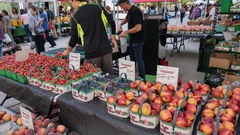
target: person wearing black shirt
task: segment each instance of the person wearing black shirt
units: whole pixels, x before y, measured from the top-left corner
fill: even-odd
[[[109,25],[111,25],[112,32],[112,36],[111,36],[113,44],[117,44],[116,41],[115,35],[116,31],[116,28],[115,23],[112,17],[103,9],[98,5],[96,4],[87,4],[85,0],[71,0],[72,7],[76,9],[76,11],[73,15],[71,19],[72,34],[67,49],[63,52],[62,56],[68,56],[71,51],[75,46],[75,45],[81,41],[81,43],[85,52],[85,58],[103,70],[101,71],[111,74],[113,74],[112,49],[111,45],[106,32],[106,20]]]
[[[50,24],[54,19],[54,14],[51,10],[50,11],[48,7],[45,7],[45,11],[47,14],[48,20]]]
[[[124,31],[120,34],[120,37],[125,37],[128,33],[130,36],[130,57],[131,61],[134,61],[138,63],[139,72],[139,76],[144,79],[145,79],[145,68],[143,59],[142,55],[143,49],[144,40],[143,23],[143,16],[142,12],[139,8],[135,6],[130,4],[129,0],[119,0],[117,4],[118,5],[125,11],[128,11],[128,13],[126,17],[120,24],[118,28],[118,31],[122,31],[122,25],[128,23],[128,30]]]

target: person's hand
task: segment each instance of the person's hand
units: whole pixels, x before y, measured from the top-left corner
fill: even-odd
[[[127,34],[126,31],[125,31],[121,32],[122,33],[118,36],[122,37],[126,37]]]
[[[61,58],[62,57],[64,57],[69,55],[70,51],[69,51],[66,49],[62,54]]]
[[[119,27],[118,25],[117,32],[121,32],[122,30],[122,26],[120,25]]]

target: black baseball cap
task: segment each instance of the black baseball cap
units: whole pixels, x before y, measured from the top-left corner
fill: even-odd
[[[118,0],[118,3],[117,1],[116,6],[118,6],[123,3],[125,2],[129,2],[129,0]]]

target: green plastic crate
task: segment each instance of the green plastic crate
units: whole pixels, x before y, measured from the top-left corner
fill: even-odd
[[[16,81],[18,81],[17,74],[17,73],[10,72],[11,76],[12,79]]]
[[[0,75],[2,76],[6,76],[6,73],[4,69],[0,69]]]
[[[28,82],[27,79],[28,78],[24,75],[17,75],[17,78],[18,82],[23,83],[24,83],[24,84]]]
[[[146,81],[150,81],[154,83],[156,83],[156,76],[154,75],[146,75],[145,78]]]
[[[228,28],[226,26],[220,25],[216,25],[216,32],[221,32],[226,30]]]
[[[6,70],[6,72],[5,70],[6,76],[7,78],[11,78],[12,76],[11,77],[11,72]]]
[[[236,25],[235,27],[235,31],[240,31],[240,25]]]

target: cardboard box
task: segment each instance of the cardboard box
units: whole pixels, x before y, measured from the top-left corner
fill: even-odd
[[[217,53],[213,53],[210,58],[209,67],[213,67],[225,69],[229,69],[229,68],[231,64],[231,60],[233,59],[234,55],[229,54]]]
[[[240,84],[236,85],[233,85],[232,83],[240,82],[240,76],[234,75],[227,75],[226,74],[225,79],[222,83],[222,85],[227,85],[227,82],[230,81],[232,88],[230,89],[234,90],[236,88],[240,88]]]

